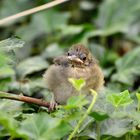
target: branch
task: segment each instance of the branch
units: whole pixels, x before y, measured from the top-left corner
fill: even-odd
[[[51,104],[48,102],[41,100],[43,99],[38,99],[34,98],[21,95],[16,95],[14,94],[1,91],[0,92],[0,98],[4,98],[8,99],[15,100],[28,103],[34,104],[45,107],[50,108]]]
[[[68,1],[66,0],[55,0],[53,1],[40,6],[27,10],[19,13],[5,18],[0,20],[0,25],[3,25],[10,21],[14,20],[18,18],[32,14],[46,9],[50,8],[62,3]]]

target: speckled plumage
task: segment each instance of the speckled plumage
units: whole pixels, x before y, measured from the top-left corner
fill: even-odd
[[[104,77],[100,67],[99,66],[96,60],[89,51],[89,50],[82,45],[81,44],[77,44],[77,45],[72,46],[68,52],[68,55],[61,56],[55,59],[54,62],[56,64],[51,65],[48,69],[43,76],[46,83],[47,88],[51,91],[53,92],[54,96],[56,102],[61,104],[65,104],[67,100],[70,96],[78,94],[71,84],[68,80],[68,78],[75,78],[77,79],[82,78],[86,80],[86,85],[83,87],[82,92],[84,94],[88,94],[91,88],[97,91],[98,91],[102,88],[104,81]],[[77,58],[73,60],[69,59],[69,57],[73,56],[74,54]]]

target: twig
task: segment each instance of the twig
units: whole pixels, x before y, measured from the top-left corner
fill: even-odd
[[[53,1],[40,6],[27,10],[19,13],[5,18],[0,20],[0,25],[3,25],[10,21],[14,20],[18,18],[32,14],[46,9],[53,7],[64,2],[69,1],[67,0],[55,0]]]
[[[18,95],[14,94],[1,91],[0,92],[0,98],[4,98],[8,99],[15,100],[28,103],[35,104],[40,106],[44,106],[45,107],[50,108],[50,103],[42,100],[43,99],[38,99],[34,98],[21,95]]]

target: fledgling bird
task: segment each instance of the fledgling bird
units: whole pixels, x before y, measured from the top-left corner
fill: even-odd
[[[97,61],[93,56],[91,53],[84,45],[80,44],[75,44],[77,45],[73,45],[69,50],[66,55],[63,55],[58,57],[54,59],[54,64],[49,67],[43,76],[44,79],[46,83],[48,89],[53,92],[55,101],[60,104],[65,104],[67,100],[70,96],[77,95],[78,95],[78,93],[71,84],[68,80],[69,78],[73,78],[77,79],[81,78],[85,79],[86,83],[86,84],[82,89],[82,93],[85,94],[89,94],[89,89],[93,89],[98,92],[102,87],[104,82],[104,77],[101,69]]]

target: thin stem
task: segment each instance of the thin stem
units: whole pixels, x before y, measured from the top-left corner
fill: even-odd
[[[43,99],[38,99],[34,98],[21,95],[16,95],[14,94],[1,91],[0,92],[0,98],[4,98],[8,99],[15,100],[28,103],[35,104],[41,106],[43,106],[49,108],[50,107],[50,103],[42,100]]]
[[[128,140],[128,135],[126,133],[125,138],[125,140]]]
[[[97,140],[100,140],[100,122],[97,121]]]
[[[131,140],[130,132],[129,134],[128,132],[125,136],[125,139],[127,140]]]
[[[83,122],[91,111],[96,101],[97,97],[97,92],[95,92],[95,91],[91,89],[92,90],[90,90],[93,95],[93,98],[91,103],[83,117],[80,119],[77,125],[71,134],[69,135],[68,140],[71,140],[74,136],[80,127]]]
[[[27,10],[19,13],[5,18],[0,20],[0,25],[3,25],[10,21],[11,21],[24,16],[30,15],[37,12],[50,8],[62,3],[68,1],[66,0],[55,0],[53,1],[40,6]]]
[[[138,99],[137,110],[140,111],[140,101]]]

